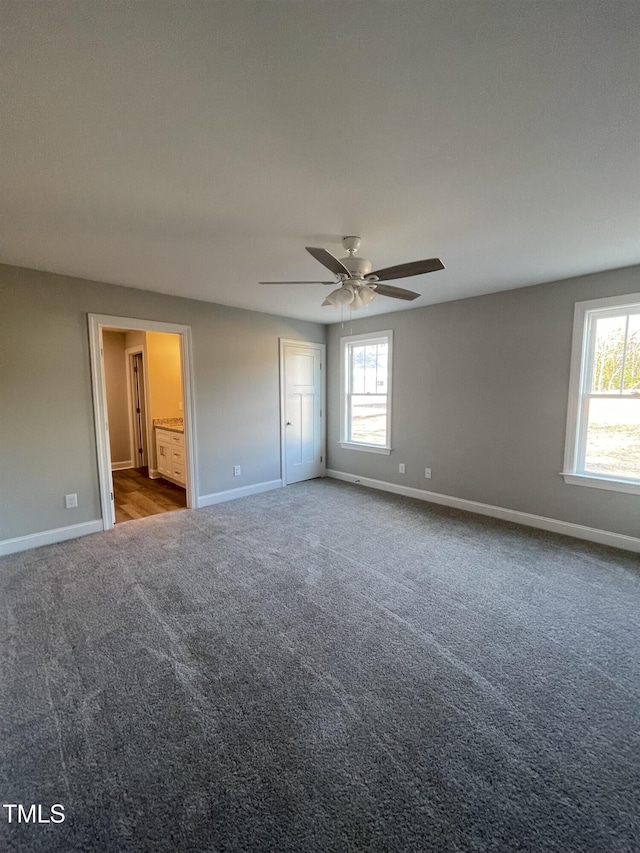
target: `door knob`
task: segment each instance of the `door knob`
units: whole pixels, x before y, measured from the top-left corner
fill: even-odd
[[[292,425],[292,422],[288,421],[286,423],[287,426]]]

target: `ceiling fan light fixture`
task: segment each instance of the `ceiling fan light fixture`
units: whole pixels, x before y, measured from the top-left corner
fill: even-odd
[[[342,288],[340,287],[329,294],[325,299],[322,304],[324,306],[338,307],[338,305],[342,304],[339,299]]]
[[[358,294],[363,306],[367,305],[375,299],[376,293],[374,289],[364,284],[360,288]]]
[[[336,307],[343,305],[349,305],[353,302],[355,294],[352,285],[346,284],[331,292],[326,298],[322,304]]]
[[[349,305],[350,310],[357,310],[363,307],[364,305],[358,290],[355,291],[353,301]]]
[[[357,295],[357,291],[351,283],[346,283],[337,292],[336,298],[338,304],[345,305],[352,305]]]
[[[374,289],[364,284],[350,283],[346,283],[330,293],[321,305],[334,307],[343,306],[349,306],[351,310],[357,310],[367,305],[375,298],[376,294]]]

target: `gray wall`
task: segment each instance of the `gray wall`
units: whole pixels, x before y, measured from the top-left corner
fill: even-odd
[[[192,327],[199,490],[201,495],[280,478],[279,393],[279,337],[325,342],[324,326],[112,285],[0,265],[0,540],[98,519],[101,515],[99,498],[88,340],[87,313],[96,313],[185,324]],[[78,492],[79,509],[64,510],[64,493]],[[232,465],[242,465],[242,477],[232,477]]]
[[[567,485],[559,475],[563,465],[574,302],[606,296],[640,292],[640,266],[359,320],[330,327],[328,337],[328,468],[633,536],[640,536],[640,496]],[[339,366],[340,336],[393,328],[394,334],[392,453],[388,457],[339,448]],[[432,480],[424,479],[424,467],[432,467]],[[398,463],[406,464],[406,474],[398,474]]]
[[[557,473],[562,470],[574,301],[640,291],[640,268],[636,267],[361,320],[328,329],[328,468],[636,536],[640,535],[640,497],[567,485]],[[137,290],[0,265],[0,540],[100,518],[86,313],[100,313],[191,325],[193,334],[199,491],[201,495],[280,477],[278,337],[324,341],[324,326]],[[394,387],[393,452],[389,457],[342,450],[338,445],[339,377],[339,337],[354,332],[394,328]],[[78,492],[78,510],[64,510],[63,494]],[[232,478],[232,465],[242,464],[243,477]],[[425,481],[422,469],[433,468],[433,479]],[[398,475],[398,462],[406,463],[407,474]]]

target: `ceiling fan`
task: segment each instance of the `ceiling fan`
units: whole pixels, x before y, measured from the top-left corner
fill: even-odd
[[[343,237],[342,243],[349,256],[339,259],[323,248],[305,247],[311,255],[337,277],[332,281],[281,281],[259,282],[264,285],[312,284],[339,285],[323,302],[323,306],[347,306],[354,311],[370,303],[377,295],[381,295],[409,301],[420,297],[419,293],[382,283],[386,281],[418,275],[445,269],[439,258],[434,258],[406,263],[371,272],[372,262],[354,256],[361,244],[361,239],[356,236]]]

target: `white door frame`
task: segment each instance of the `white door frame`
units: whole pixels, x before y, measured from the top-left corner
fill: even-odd
[[[321,476],[325,476],[326,468],[326,344],[307,340],[286,339],[280,338],[279,343],[280,371],[280,433],[281,455],[281,478],[283,486],[288,486],[286,466],[286,411],[285,363],[284,358],[285,346],[289,345],[297,347],[319,349],[321,350],[321,436],[322,458],[322,472]]]
[[[129,330],[178,334],[180,338],[183,402],[183,411],[187,482],[186,487],[186,503],[188,508],[197,507],[197,479],[195,425],[195,405],[193,377],[192,339],[190,326],[133,318],[128,318],[89,313],[88,317],[91,369],[100,496],[104,530],[112,530],[115,525],[112,484],[111,459],[108,430],[108,422],[102,336],[103,329]],[[151,427],[147,424],[147,432]]]

